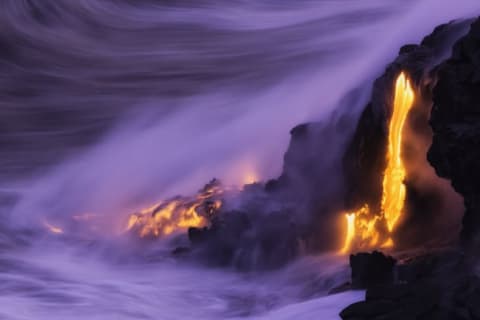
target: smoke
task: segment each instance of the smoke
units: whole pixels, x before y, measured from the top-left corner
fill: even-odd
[[[478,1],[353,0],[331,1],[234,0],[226,2],[211,0],[156,1],[150,0],[6,0],[0,2],[0,171],[1,181],[0,204],[13,205],[8,221],[17,226],[40,226],[44,220],[62,226],[75,215],[99,214],[103,217],[95,227],[105,236],[118,229],[126,212],[178,193],[191,194],[215,176],[228,185],[278,176],[282,169],[282,158],[289,140],[288,130],[302,122],[329,119],[338,106],[353,120],[360,114],[365,91],[354,102],[342,98],[353,89],[367,87],[406,42],[417,42],[439,23],[480,12]],[[2,224],[0,259],[3,265],[1,302],[6,306],[0,315],[10,319],[76,319],[87,316],[92,319],[220,318],[253,316],[266,312],[263,318],[279,319],[320,313],[326,319],[338,314],[340,307],[358,299],[361,293],[347,293],[305,302],[300,301],[327,294],[328,290],[345,282],[349,273],[344,260],[337,257],[302,257],[283,270],[257,275],[232,273],[227,270],[208,270],[172,261],[169,247],[165,242],[141,243],[141,248],[127,238],[112,241],[80,240],[68,234],[29,238],[30,232],[7,232]],[[331,164],[343,150],[335,136],[329,137],[329,149],[320,151]],[[337,126],[337,133],[343,138],[355,129]],[[329,167],[318,171],[333,177],[338,173]]]
[[[467,10],[462,11],[445,2],[435,17],[424,19],[422,15],[430,12],[429,1],[416,6],[408,2],[367,1],[361,5],[348,1],[341,4],[302,2],[293,6],[286,4],[239,2],[227,7],[205,2],[200,5],[167,7],[147,2],[136,7],[127,2],[99,2],[90,0],[68,4],[61,1],[40,4],[12,1],[4,3],[3,22],[10,34],[1,36],[13,47],[11,55],[5,57],[6,73],[17,78],[24,91],[31,90],[30,96],[7,95],[9,111],[21,105],[22,113],[8,112],[5,118],[32,117],[24,132],[7,132],[18,142],[7,157],[16,161],[16,169],[25,168],[39,179],[22,176],[21,197],[11,216],[16,223],[29,224],[44,215],[59,217],[88,212],[110,215],[118,215],[162,197],[193,192],[215,176],[228,184],[242,184],[247,176],[266,179],[280,175],[282,157],[288,143],[288,130],[299,123],[326,117],[349,90],[374,77],[396,52],[400,44],[418,39],[440,22],[472,13],[476,5],[466,0]],[[37,156],[42,159],[39,166],[28,167]],[[353,115],[362,110],[351,110]]]
[[[9,110],[20,109],[6,114],[4,120],[31,119],[21,133],[12,128],[8,133],[17,142],[6,158],[11,159],[10,173],[23,170],[43,177],[36,181],[26,174],[24,195],[13,216],[16,222],[24,219],[27,223],[39,215],[68,215],[86,211],[117,213],[163,196],[192,192],[214,176],[230,184],[241,184],[246,174],[261,178],[274,177],[280,173],[282,156],[288,142],[288,130],[298,123],[327,114],[346,90],[355,85],[364,74],[355,72],[357,57],[348,57],[349,48],[356,48],[365,56],[366,35],[392,13],[393,8],[375,0],[364,6],[351,5],[331,7],[327,2],[319,7],[307,2],[296,8],[271,5],[261,9],[249,2],[218,10],[210,5],[188,7],[138,6],[82,1],[68,7],[62,2],[29,5],[25,2],[7,2],[3,14],[10,33],[3,36],[14,48],[24,54],[7,57],[7,73],[18,78],[18,85],[38,93],[27,97],[9,96]],[[62,164],[44,167],[43,163],[59,162],[49,157],[68,158]],[[83,152],[77,150],[93,142],[94,146]],[[110,128],[110,133],[99,140],[98,135]],[[251,19],[250,14],[262,16],[265,19]],[[28,75],[19,70],[18,66],[29,69]],[[38,167],[33,159],[41,158]],[[285,21],[287,13],[293,18]],[[15,14],[21,14],[20,22]]]

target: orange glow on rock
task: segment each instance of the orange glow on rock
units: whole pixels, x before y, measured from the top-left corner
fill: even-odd
[[[43,224],[51,233],[58,234],[62,234],[64,233],[63,229],[57,226],[55,226],[46,221],[44,221]]]
[[[133,231],[139,234],[140,237],[156,237],[167,236],[178,231],[184,231],[191,227],[201,227],[206,225],[208,220],[210,220],[220,209],[222,205],[220,198],[224,191],[216,179],[208,184],[194,197],[190,198],[182,197],[178,197],[168,201],[162,201],[156,204],[131,215],[127,222],[126,231]]]
[[[402,142],[403,129],[409,112],[412,108],[415,96],[410,81],[403,71],[397,78],[395,85],[395,90],[392,114],[389,125],[387,152],[386,156],[387,164],[383,176],[383,190],[381,202],[381,210],[380,214],[372,213],[367,203],[355,212],[346,214],[347,222],[344,246],[339,252],[343,254],[359,249],[369,249],[377,247],[388,248],[393,247],[394,243],[391,237],[393,231],[403,212],[406,194],[406,188],[404,182],[406,175],[406,170],[402,158]]]
[[[257,182],[259,180],[254,172],[250,172],[246,174],[243,180],[244,185],[253,184]]]

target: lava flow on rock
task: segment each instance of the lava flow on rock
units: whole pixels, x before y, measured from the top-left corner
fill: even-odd
[[[132,231],[138,233],[140,237],[153,237],[166,236],[178,231],[185,231],[190,227],[200,227],[204,226],[212,219],[222,206],[222,202],[221,197],[225,190],[219,181],[214,179],[198,192],[196,196],[192,197],[176,197],[166,201],[162,201],[129,216],[127,227],[127,231]]]
[[[361,208],[353,212],[345,213],[346,223],[346,234],[343,248],[341,249],[341,253],[346,253],[356,250],[369,249],[377,247],[391,247],[394,243],[390,236],[401,216],[404,208],[406,193],[406,188],[404,182],[406,175],[406,171],[402,156],[402,139],[403,129],[409,112],[413,105],[415,95],[410,81],[403,71],[397,78],[395,86],[395,90],[392,113],[389,124],[387,153],[386,155],[387,165],[383,174],[383,191],[380,212],[373,212],[368,204],[364,204]]]

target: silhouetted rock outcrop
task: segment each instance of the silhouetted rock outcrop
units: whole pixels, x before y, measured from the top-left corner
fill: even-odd
[[[338,223],[338,215],[345,208],[344,204],[345,179],[342,161],[346,147],[354,133],[354,129],[363,106],[369,95],[368,88],[362,87],[350,91],[338,104],[334,112],[321,121],[301,124],[292,129],[290,142],[284,157],[282,173],[278,179],[270,180],[266,185],[266,190],[274,201],[290,207],[295,217],[295,222],[300,226],[307,249],[314,252],[339,249],[338,234],[340,230],[335,227]]]
[[[342,311],[340,315],[344,320],[415,320],[419,319],[430,320],[471,320],[480,319],[480,278],[472,276],[467,276],[448,286],[442,286],[438,282],[422,281],[411,284],[396,284],[374,287],[366,291],[366,300],[351,305]]]
[[[465,243],[470,244],[479,236],[480,226],[480,19],[472,24],[470,32],[454,46],[452,57],[440,65],[437,71],[438,81],[433,92],[433,107],[430,121],[434,134],[432,146],[428,154],[428,158],[440,176],[451,179],[453,187],[464,197],[466,210],[463,220],[462,236]]]
[[[413,257],[406,261],[402,261],[396,268],[396,282],[370,285],[367,289],[364,301],[354,303],[343,310],[340,314],[343,320],[364,319],[384,319],[388,320],[405,319],[445,320],[458,319],[478,319],[477,310],[480,303],[480,279],[472,274],[472,265],[468,258],[457,250],[446,250]]]
[[[396,263],[395,259],[389,256],[386,256],[380,252],[376,251],[370,253],[359,253],[354,255],[350,255],[350,260],[352,283],[352,288],[359,289],[368,288],[375,285],[393,283],[394,279],[394,267]]]
[[[425,283],[387,285],[374,287],[368,290],[366,294],[366,301],[359,302],[351,305],[342,311],[340,315],[343,320],[358,320],[362,319],[369,320],[380,319],[389,320],[430,319],[428,320],[438,319],[442,302],[440,298],[439,289],[435,284],[424,282]]]

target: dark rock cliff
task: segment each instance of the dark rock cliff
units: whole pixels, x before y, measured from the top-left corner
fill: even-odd
[[[342,319],[440,319],[480,319],[480,280],[477,275],[478,255],[477,251],[480,235],[480,67],[480,18],[471,24],[468,34],[455,43],[451,57],[439,62],[439,65],[431,70],[429,77],[432,81],[430,85],[424,88],[427,94],[431,88],[432,107],[430,121],[433,132],[432,144],[428,152],[428,159],[438,175],[450,179],[455,190],[463,196],[465,205],[461,234],[466,250],[456,247],[446,250],[434,251],[404,260],[396,269],[397,278],[395,282],[384,285],[374,285],[367,288],[365,300],[351,305],[341,312]],[[442,26],[443,30],[448,27]]]
[[[473,23],[468,34],[454,46],[452,57],[439,66],[436,73],[438,81],[433,91],[433,105],[430,122],[434,133],[432,146],[428,154],[428,158],[440,176],[451,179],[453,187],[464,197],[466,210],[463,220],[462,237],[466,244],[478,239],[480,228],[480,19]]]

